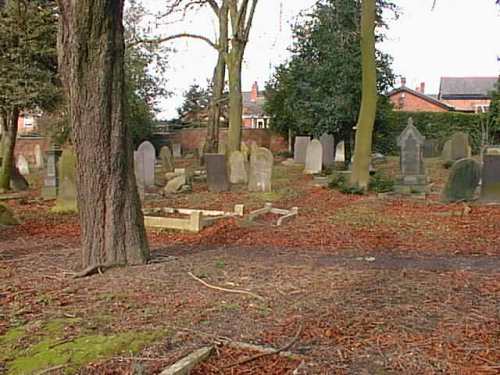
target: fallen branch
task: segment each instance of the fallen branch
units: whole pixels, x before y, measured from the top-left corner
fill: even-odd
[[[292,340],[289,343],[282,347],[273,351],[262,353],[257,354],[248,358],[238,361],[223,367],[222,369],[230,368],[244,364],[261,358],[267,356],[271,355],[275,355],[287,350],[293,346],[300,336],[302,332],[303,326],[301,325],[298,330],[296,334]]]
[[[93,265],[88,267],[80,272],[75,273],[73,274],[73,278],[81,278],[85,277],[90,276],[96,273],[102,274],[102,269],[109,267],[103,264],[96,264],[98,265]]]
[[[68,365],[59,365],[57,366],[51,367],[46,369],[42,371],[37,373],[36,375],[41,375],[49,373],[53,371],[55,371],[63,368],[67,366]]]
[[[245,290],[231,289],[224,288],[212,285],[207,283],[190,272],[188,272],[188,275],[205,286],[211,289],[217,290],[230,293],[243,294],[245,294],[253,297],[262,301],[266,300],[262,297],[254,293]]]

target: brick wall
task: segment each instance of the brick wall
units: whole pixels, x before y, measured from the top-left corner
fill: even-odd
[[[192,151],[197,149],[204,143],[206,135],[206,128],[193,128],[191,129],[183,129],[161,137],[156,137],[155,142],[156,146],[170,142],[175,143],[180,143],[184,151]],[[287,140],[279,134],[276,134],[267,129],[242,129],[242,140],[249,144],[254,140],[259,146],[268,148],[273,152],[279,152],[288,150]],[[227,142],[227,129],[220,129],[220,142]]]
[[[449,100],[443,99],[442,102],[443,102],[454,107],[458,110],[464,110],[475,111],[476,107],[476,105],[482,105],[489,106],[491,101],[491,100],[487,99],[471,100],[461,99],[463,100]]]
[[[394,105],[394,109],[396,110],[412,112],[446,112],[446,109],[425,100],[419,97],[408,92],[399,92],[389,97],[391,101]],[[406,96],[402,99],[401,97],[403,93]],[[403,106],[400,105],[403,103]]]

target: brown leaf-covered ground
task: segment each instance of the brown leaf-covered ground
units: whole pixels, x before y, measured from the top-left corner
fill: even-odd
[[[53,203],[39,200],[36,188],[26,199],[5,201],[23,221],[19,226],[0,229],[0,373],[36,373],[52,367],[51,374],[158,374],[163,368],[201,346],[231,340],[279,348],[291,342],[299,331],[298,338],[290,349],[294,358],[272,354],[238,366],[229,366],[256,353],[221,345],[211,359],[194,371],[199,374],[291,374],[300,364],[299,374],[496,374],[500,369],[500,207],[473,204],[466,210],[463,204],[447,205],[439,203],[439,191],[447,175],[436,160],[430,162],[435,194],[425,200],[346,195],[317,186],[297,168],[276,165],[273,194],[247,193],[243,187],[223,194],[207,193],[205,184],[195,183],[193,193],[147,202],[149,207],[164,206],[231,210],[234,204],[243,203],[248,210],[258,208],[268,201],[282,208],[299,207],[299,216],[282,227],[273,226],[269,217],[252,223],[237,219],[223,220],[197,234],[172,232],[148,232],[153,258],[150,265],[113,269],[86,279],[72,279],[70,272],[79,269],[79,219],[73,215],[55,215],[48,212]],[[249,290],[263,299],[207,288],[190,276],[189,271],[209,284],[224,288]],[[394,159],[381,167],[394,174]]]

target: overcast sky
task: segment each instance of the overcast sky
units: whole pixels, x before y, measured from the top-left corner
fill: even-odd
[[[500,72],[500,62],[496,61],[500,53],[500,11],[494,0],[438,0],[436,8],[431,12],[433,0],[395,0],[401,8],[401,17],[397,20],[389,20],[390,28],[387,41],[380,47],[394,57],[393,70],[399,75],[406,76],[409,87],[415,87],[420,82],[426,82],[426,93],[437,93],[441,76],[497,76]],[[291,26],[301,11],[309,9],[316,0],[260,0],[245,57],[242,77],[244,90],[249,90],[255,80],[262,89],[271,75],[274,67],[289,57],[287,50],[291,43]],[[170,118],[176,116],[176,109],[182,102],[182,94],[193,83],[205,84],[207,79],[211,77],[217,54],[210,46],[199,40],[179,39],[170,44],[177,52],[169,56],[170,68],[167,73],[168,87],[175,94],[172,98],[162,101],[160,118]],[[188,15],[185,20],[161,27],[156,31],[161,35],[169,35],[180,32],[196,33],[210,36],[214,41],[217,26],[209,10]],[[162,10],[162,0],[143,0],[144,5],[151,11]]]

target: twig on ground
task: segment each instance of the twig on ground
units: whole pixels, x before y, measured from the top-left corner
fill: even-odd
[[[271,352],[260,353],[242,360],[233,363],[225,366],[222,369],[230,368],[244,364],[261,358],[267,356],[271,355],[275,355],[287,350],[293,346],[296,342],[302,333],[303,325],[300,325],[299,329],[294,337],[289,343],[282,347]]]
[[[50,373],[50,372],[58,370],[63,368],[67,366],[68,365],[59,365],[57,366],[51,367],[46,369],[42,371],[37,373],[36,375],[40,375]]]
[[[243,294],[245,294],[253,297],[262,301],[266,300],[262,297],[254,293],[245,290],[233,289],[229,289],[216,286],[207,283],[190,272],[188,272],[188,275],[205,286],[211,289],[217,290],[230,293]]]

